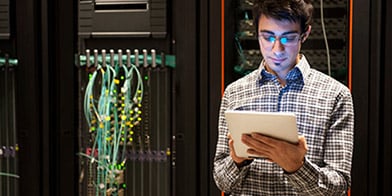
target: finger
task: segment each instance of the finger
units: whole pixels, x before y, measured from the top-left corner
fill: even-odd
[[[247,150],[247,153],[254,155],[258,157],[264,158],[268,158],[269,160],[269,156],[270,157],[266,151],[261,151],[250,148],[250,149]]]
[[[245,144],[250,147],[253,146],[257,146],[259,142],[259,141],[254,138],[249,134],[242,134],[241,139],[241,141]]]
[[[232,156],[237,157],[235,152],[234,145],[234,141],[229,134],[229,144],[230,154],[232,154]]]
[[[259,135],[258,138],[256,138],[251,135],[243,135],[242,140],[243,143],[247,145],[247,146],[256,150],[256,151],[263,150],[261,149],[267,150],[272,148],[272,146],[262,140],[260,140],[260,137],[264,137]]]
[[[301,135],[302,136],[297,137],[299,138],[299,143],[297,144],[303,148],[301,149],[305,149],[305,151],[308,151],[308,149],[305,137]]]
[[[230,137],[229,142],[229,148],[231,152],[234,152],[234,143],[233,145],[234,142]]]
[[[238,164],[239,163],[244,162],[242,161],[247,160],[250,158],[238,157],[236,154],[234,147],[234,141],[231,139],[229,139],[229,143],[230,155],[233,161]]]
[[[301,135],[299,137],[298,135],[298,140],[301,145],[306,146],[307,146],[305,137]]]
[[[278,139],[273,138],[263,135],[259,133],[255,133],[255,132],[251,134],[251,137],[267,145],[272,146],[270,147],[276,146],[277,141]]]
[[[270,146],[266,145],[263,143],[258,142],[257,144],[246,144],[249,148],[250,149],[251,149],[260,153],[270,153],[272,149]]]

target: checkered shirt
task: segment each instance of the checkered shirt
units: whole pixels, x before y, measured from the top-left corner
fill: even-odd
[[[213,175],[217,186],[223,191],[231,195],[250,195],[254,196],[275,195],[283,196],[292,195],[346,195],[351,182],[350,172],[353,148],[353,137],[354,119],[352,98],[349,89],[334,79],[310,67],[306,57],[302,55],[300,62],[288,73],[286,86],[282,87],[278,81],[277,77],[267,72],[262,63],[258,69],[229,85],[225,90],[221,103],[219,122],[219,132],[214,161]],[[266,112],[294,112],[297,118],[298,133],[306,138],[308,149],[303,166],[294,173],[289,174],[284,172],[277,164],[261,159],[256,159],[248,165],[238,168],[230,157],[227,136],[228,130],[224,114],[225,110],[248,110]]]

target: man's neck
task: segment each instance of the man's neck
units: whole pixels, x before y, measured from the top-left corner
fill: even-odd
[[[270,73],[274,75],[278,78],[278,80],[282,87],[284,87],[286,84],[286,77],[288,73],[292,68],[289,70],[278,72],[276,72],[271,69],[270,69],[268,65],[265,65],[265,69]]]

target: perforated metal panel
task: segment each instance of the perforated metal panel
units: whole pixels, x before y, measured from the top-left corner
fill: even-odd
[[[9,0],[0,0],[0,39],[9,39],[10,35],[10,5]]]
[[[79,0],[79,36],[83,38],[94,37],[107,37],[111,38],[116,37],[151,37],[161,38],[166,36],[167,22],[166,0],[98,0],[94,1],[88,0]]]

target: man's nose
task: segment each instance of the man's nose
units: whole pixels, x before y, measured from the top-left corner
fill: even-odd
[[[280,52],[284,50],[284,46],[279,39],[276,39],[273,44],[272,48],[273,52]]]

